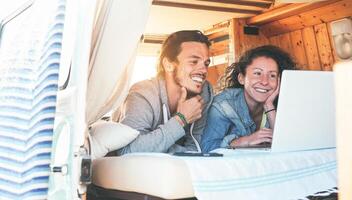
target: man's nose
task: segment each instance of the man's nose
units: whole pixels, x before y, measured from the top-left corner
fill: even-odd
[[[206,73],[208,70],[208,63],[204,62],[203,62],[199,64],[198,69],[199,70],[200,70],[204,73]]]

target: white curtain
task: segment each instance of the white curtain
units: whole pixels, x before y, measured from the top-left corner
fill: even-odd
[[[91,57],[88,73],[87,103],[86,112],[86,119],[88,125],[92,124],[109,111],[119,106],[123,101],[127,95],[129,82],[133,68],[135,55],[139,40],[144,30],[148,17],[149,11],[151,4],[151,0],[105,0],[101,1],[97,10],[95,25],[95,29],[93,33]]]

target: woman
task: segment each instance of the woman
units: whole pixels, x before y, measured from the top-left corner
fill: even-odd
[[[276,113],[274,101],[278,98],[280,79],[283,70],[295,68],[295,64],[287,53],[275,46],[267,45],[248,50],[237,62],[229,66],[224,77],[225,81],[224,90],[215,97],[212,105],[208,113],[207,124],[203,134],[201,143],[203,152],[208,152],[217,148],[235,148],[241,146],[246,146],[259,144],[269,142],[271,144]]]

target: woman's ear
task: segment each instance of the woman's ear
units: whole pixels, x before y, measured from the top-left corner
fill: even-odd
[[[163,62],[162,60],[164,70],[166,71],[164,72],[173,73],[175,69],[175,68],[174,64],[172,62],[168,62],[170,61],[166,58],[163,58]]]
[[[238,82],[242,85],[244,85],[244,75],[241,73],[239,73],[237,79],[238,77]]]

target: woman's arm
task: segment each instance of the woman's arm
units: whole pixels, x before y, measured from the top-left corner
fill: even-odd
[[[201,138],[201,147],[203,152],[209,152],[217,148],[220,148],[223,140],[230,126],[231,122],[224,116],[222,112],[217,109],[213,104],[209,109],[206,126],[204,130],[203,134]]]

